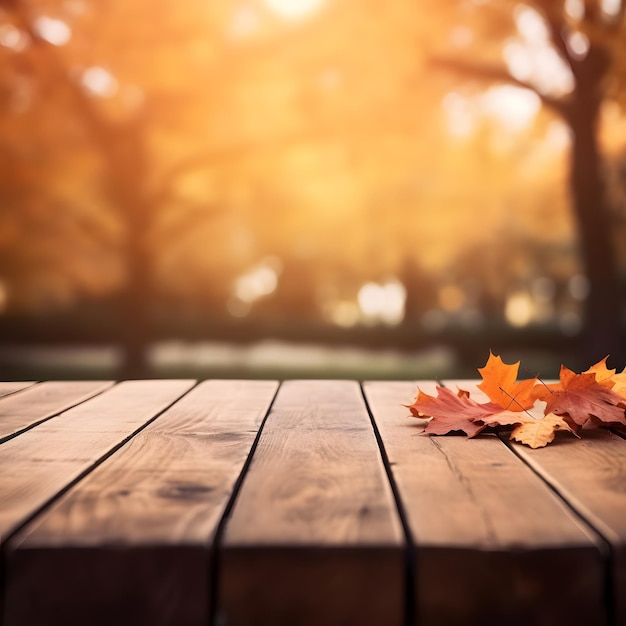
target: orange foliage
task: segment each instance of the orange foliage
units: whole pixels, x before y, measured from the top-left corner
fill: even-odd
[[[490,353],[487,364],[479,370],[484,381],[478,386],[492,401],[487,403],[478,403],[464,390],[455,395],[450,389],[437,385],[437,397],[431,396],[420,390],[415,402],[408,407],[414,417],[431,418],[424,431],[429,434],[441,435],[460,430],[472,438],[489,427],[498,431],[510,431],[510,438],[534,448],[542,447],[553,441],[556,432],[562,429],[577,436],[583,426],[590,427],[599,426],[621,428],[626,425],[626,400],[623,394],[626,371],[616,375],[614,370],[608,370],[605,359],[589,368],[585,373],[577,374],[562,365],[560,380],[557,384],[547,385],[535,378],[524,381],[516,381],[519,363],[505,364],[500,357]],[[537,401],[545,401],[545,406],[542,417],[536,418],[525,410],[534,407]],[[519,399],[519,403],[513,407],[512,398]],[[612,390],[613,385],[619,389],[619,394]]]

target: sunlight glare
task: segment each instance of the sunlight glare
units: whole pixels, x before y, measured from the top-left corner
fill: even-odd
[[[503,50],[503,57],[510,73],[513,77],[520,81],[529,81],[533,72],[532,62],[525,45],[518,41],[512,41],[505,42]]]
[[[473,132],[480,117],[488,117],[500,123],[507,131],[514,132],[524,131],[532,125],[541,107],[541,101],[537,94],[528,89],[507,85],[498,85],[490,88],[484,92],[471,98],[467,98],[456,92],[448,92],[441,103],[447,118],[449,132],[453,135],[461,138],[469,136]]]
[[[97,96],[108,97],[112,96],[117,92],[118,86],[118,81],[112,74],[102,67],[97,66],[93,66],[84,71],[82,78],[82,84],[90,91]]]
[[[52,45],[59,46],[65,45],[70,39],[71,35],[71,31],[69,27],[64,21],[44,16],[40,16],[35,19],[34,24],[34,29],[40,37]]]
[[[515,12],[515,20],[518,31],[524,39],[533,44],[546,43],[549,38],[549,32],[544,19],[539,12],[525,5],[517,5]]]
[[[503,57],[509,71],[514,78],[531,84],[541,93],[558,97],[572,92],[575,85],[575,79],[570,69],[562,58],[549,43],[531,44],[530,42],[508,41],[503,48]]]
[[[514,292],[507,298],[505,306],[505,318],[510,325],[516,327],[522,327],[527,325],[533,320],[534,306],[533,300],[529,293],[525,292]]]
[[[276,14],[283,18],[295,20],[306,18],[315,12],[322,4],[325,0],[264,0],[266,5]]]
[[[278,277],[282,267],[277,259],[270,257],[259,264],[253,267],[247,272],[237,278],[233,286],[236,299],[240,302],[250,304],[263,297],[272,294],[276,289],[278,285]]]
[[[618,16],[621,10],[622,6],[622,0],[601,0],[601,7],[602,13],[606,16],[610,18]]]
[[[564,8],[568,16],[575,20],[579,21],[584,17],[585,9],[583,0],[565,0],[565,4]],[[605,3],[603,1],[603,6]]]
[[[27,36],[20,30],[11,24],[4,24],[0,26],[0,45],[18,52],[22,51],[26,47],[28,40]]]
[[[541,107],[541,100],[533,91],[508,85],[490,87],[481,97],[481,107],[486,114],[498,119],[506,125],[508,129],[515,131],[522,131],[529,127],[534,121]]]
[[[589,52],[590,44],[588,37],[581,32],[577,31],[572,33],[567,37],[566,44],[572,55],[576,60],[583,60]]]
[[[271,293],[275,290],[277,283],[277,276],[270,268],[264,267],[260,267],[241,277],[237,281],[235,287],[235,292],[239,299],[245,302],[251,302],[263,296]]]
[[[403,320],[405,311],[406,290],[403,284],[396,280],[391,280],[381,285],[373,282],[366,282],[359,290],[357,300],[365,321],[374,322],[381,322],[390,325],[394,325],[398,324]]]
[[[515,9],[515,21],[520,38],[507,41],[503,48],[503,56],[509,71],[514,78],[532,84],[540,93],[557,97],[571,93],[574,88],[574,78],[571,70],[550,42],[550,33],[544,17],[538,11],[520,3]],[[585,43],[581,36],[570,37],[573,51],[577,54],[586,55]],[[576,13],[578,6],[570,1],[568,11]]]

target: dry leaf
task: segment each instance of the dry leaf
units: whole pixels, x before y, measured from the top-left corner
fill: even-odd
[[[614,384],[613,377],[616,371],[615,369],[609,370],[606,366],[607,356],[599,362],[592,366],[583,373],[594,373],[596,382],[612,388]]]
[[[535,401],[532,391],[536,383],[536,378],[518,382],[519,361],[514,364],[505,364],[500,357],[490,352],[486,365],[478,370],[484,380],[478,386],[489,398],[493,402],[498,404],[505,409],[518,412],[531,408]]]
[[[465,432],[469,437],[474,437],[488,427],[504,428],[514,426],[510,438],[533,448],[542,447],[553,441],[557,430],[566,430],[577,436],[582,427],[588,425],[600,425],[626,432],[626,368],[618,374],[606,366],[607,356],[580,375],[562,365],[559,382],[552,384],[537,384],[537,378],[517,382],[519,363],[505,364],[500,357],[490,352],[486,365],[478,370],[483,380],[477,387],[490,398],[490,402],[480,404],[471,398],[468,391],[459,390],[457,394],[447,388],[436,386],[437,396],[431,396],[420,391],[415,401],[409,408],[415,417],[431,418],[424,433],[442,435],[455,431]],[[545,401],[545,417],[536,420],[527,412],[538,399]]]
[[[463,431],[470,437],[474,437],[486,427],[485,423],[475,422],[496,412],[502,412],[502,407],[493,403],[480,404],[471,399],[466,391],[456,394],[448,388],[437,386],[437,397],[426,394],[420,390],[415,402],[408,407],[414,417],[432,417],[424,432],[431,434],[444,435],[453,431]]]
[[[509,410],[502,410],[486,417],[479,418],[481,422],[490,427],[509,426],[518,425],[523,423],[536,421],[534,418],[525,412],[519,411],[514,412]]]
[[[556,430],[566,430],[577,436],[576,432],[571,428],[563,418],[552,413],[549,413],[541,419],[530,419],[519,425],[512,432],[509,439],[514,440],[534,448],[543,447],[554,440]]]
[[[564,417],[572,427],[583,426],[593,418],[605,424],[614,423],[626,424],[626,417],[624,408],[617,405],[623,402],[623,398],[607,387],[597,382],[595,374],[591,373],[576,374],[562,365],[559,384],[560,388],[544,389],[543,398],[546,402],[546,413],[552,413]]]
[[[626,398],[626,367],[622,372],[618,374],[614,374],[611,379],[614,384],[612,388],[612,391],[623,398]]]

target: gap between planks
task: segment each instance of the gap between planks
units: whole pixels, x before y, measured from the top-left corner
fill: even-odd
[[[108,391],[49,419],[5,442],[0,448],[0,500],[4,503],[0,513],[0,548],[16,530],[128,441],[134,435],[193,386],[193,381],[127,381],[111,387]]]
[[[4,382],[0,382],[0,397],[2,397],[13,394],[35,385],[37,383],[34,381],[24,381],[6,382],[2,381]]]
[[[501,434],[501,439],[518,458],[542,479],[576,516],[591,527],[603,540],[601,547],[606,560],[605,602],[608,608],[608,623],[626,624],[626,490],[626,442],[609,429],[595,428],[590,430],[583,430],[581,440],[574,439],[568,432],[557,432],[555,441],[544,448],[532,449]],[[487,397],[474,383],[466,381],[445,381],[447,385],[461,386],[471,392],[473,397],[480,401],[488,401]],[[543,407],[535,407],[529,411],[536,418],[543,417]]]
[[[250,448],[278,385],[271,381],[206,381],[193,389],[155,419],[63,495],[14,537],[8,549],[8,597],[5,626],[42,622],[43,615],[47,624],[172,624],[207,624],[210,612],[212,538],[223,516],[224,508],[248,458]],[[37,603],[26,601],[35,595]]]
[[[226,525],[220,548],[220,568],[216,622],[235,626],[252,624],[301,625],[354,623],[391,626],[404,624],[404,574],[405,538],[373,428],[359,385],[354,381],[292,381],[282,383]]]
[[[114,385],[113,381],[51,381],[41,383],[23,388],[0,398],[0,444],[5,442],[54,417],[102,393]]]
[[[464,437],[430,437],[422,435],[424,421],[407,417],[409,412],[402,404],[410,404],[417,393],[417,383],[370,382],[362,386],[385,449],[414,544],[415,587],[413,596],[416,622],[422,625],[480,623],[538,624],[550,617],[556,625],[586,617],[589,624],[607,623],[603,601],[603,565],[600,550],[601,540],[588,525],[582,523],[550,488],[497,438],[485,436],[469,441]],[[552,583],[560,577],[567,578],[570,584],[555,592]],[[419,383],[423,390],[434,394],[434,383]]]
[[[401,390],[408,390],[409,388],[406,383],[387,383],[393,390],[393,400],[390,396],[390,404],[386,405],[382,408],[383,413],[393,413],[396,417],[400,417],[398,410],[399,408],[402,412],[402,417],[406,416],[407,411],[401,407],[402,402],[405,401],[410,402],[415,394],[415,383],[408,383],[411,385],[409,394],[402,395],[398,392]],[[448,553],[444,550],[440,550],[441,546],[435,546],[435,549],[432,555],[433,563],[436,556],[441,564],[440,570],[443,571],[443,566],[447,561],[447,566],[452,568],[453,572],[455,563],[459,563],[459,558],[461,558],[461,562],[469,557],[462,554],[463,550],[459,548],[454,549],[451,553]],[[370,426],[374,425],[375,429],[379,427],[379,421],[384,421],[383,416],[378,408],[376,408],[376,402],[370,402],[370,409],[372,417],[372,422]],[[398,481],[397,487],[398,495],[401,505],[409,503],[409,497],[412,494],[402,485],[402,481]],[[398,465],[397,459],[392,453],[389,457],[388,469],[395,481],[396,472],[398,471],[397,465]],[[383,431],[385,430],[383,426],[379,433],[379,445],[381,441],[383,445],[382,455],[388,454],[388,448],[384,446],[389,444],[389,438]],[[414,526],[414,520],[410,519],[413,514],[411,506],[406,506],[406,512],[403,513],[406,517],[405,522],[409,529]],[[496,557],[491,564],[498,569],[510,567],[510,564],[506,560],[503,562]],[[443,443],[445,451],[448,455],[446,463],[448,463],[448,469],[444,471],[451,471],[452,469],[449,462],[452,458],[449,453],[448,447],[458,445]],[[424,608],[416,607],[416,616],[420,610],[421,612],[422,624],[437,623],[436,621],[429,622],[428,619],[424,620]],[[533,563],[528,563],[524,566],[531,569],[526,572],[528,575],[528,571],[533,572],[537,566],[541,564],[541,559],[537,562]],[[15,440],[21,439],[21,437],[25,437],[29,433],[37,431],[44,432],[44,424],[40,424],[37,428],[32,431],[28,431]],[[428,562],[428,549],[424,550],[429,546],[420,545],[415,548],[416,551],[422,550],[423,556],[425,552],[426,560]],[[251,462],[251,466],[244,479],[241,483],[242,489],[244,488],[253,468]],[[88,476],[66,494],[68,498],[76,488],[81,486],[90,477]],[[369,395],[371,396],[373,387],[370,386],[378,383],[366,384],[364,386],[366,399],[368,396],[368,385],[370,385],[369,390]],[[57,418],[46,423],[46,430],[51,428]],[[422,533],[416,533],[416,541],[422,541],[423,537]],[[107,463],[115,459],[121,450],[119,451],[108,459]],[[465,441],[462,439],[452,437],[445,439],[451,441],[455,440],[460,441]],[[450,604],[450,598],[445,598],[440,600],[444,603]],[[468,446],[475,446],[479,441],[469,442]],[[470,552],[474,553],[476,550],[475,546],[470,546]],[[226,527],[227,518],[223,517],[219,519],[223,520]],[[235,499],[234,501],[233,512],[236,508],[237,500]],[[419,596],[419,588],[416,592],[415,601]],[[433,600],[436,604],[437,598],[428,598],[429,601]],[[430,619],[434,619],[433,615],[425,615]],[[417,566],[423,565],[425,563],[420,563],[418,558]],[[416,585],[424,581],[419,581],[419,575]],[[484,449],[489,450],[494,447],[493,446]],[[181,492],[179,489],[178,493],[184,493],[184,488]],[[316,402],[315,397],[313,397],[312,402]],[[438,454],[442,454],[440,447]],[[593,563],[591,569],[595,571]],[[580,599],[576,598],[576,602],[580,602]],[[258,440],[259,446],[261,443],[261,439]],[[306,554],[306,548],[302,553]],[[436,448],[438,445],[433,443]],[[400,510],[402,514],[402,505]],[[7,442],[6,446],[11,442]],[[490,536],[488,532],[486,536]],[[505,584],[508,580],[504,580]],[[0,446],[0,451],[3,449]],[[227,504],[227,511],[229,507]],[[479,571],[477,569],[475,573]],[[503,581],[497,581],[501,583]],[[319,398],[319,393],[317,397]]]

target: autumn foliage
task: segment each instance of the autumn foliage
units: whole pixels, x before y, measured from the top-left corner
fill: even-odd
[[[491,353],[486,365],[478,370],[483,380],[476,388],[489,400],[481,403],[470,396],[470,392],[465,390],[453,391],[437,384],[437,396],[432,396],[419,389],[415,401],[408,407],[414,417],[429,419],[424,432],[433,435],[442,435],[459,430],[472,438],[487,429],[510,432],[510,438],[533,448],[543,447],[554,440],[556,431],[565,430],[579,438],[585,429],[600,427],[626,427],[626,369],[619,374],[606,366],[606,358],[581,373],[576,373],[564,366],[561,367],[559,382],[548,385],[536,377],[518,382],[519,363],[505,364],[500,357]]]

